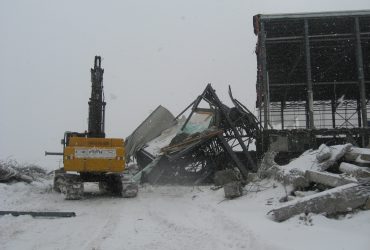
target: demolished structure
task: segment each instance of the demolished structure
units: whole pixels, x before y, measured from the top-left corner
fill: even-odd
[[[346,11],[340,12],[305,13],[265,15],[256,15],[253,19],[255,35],[259,36],[256,49],[257,59],[257,101],[256,105],[259,110],[259,119],[263,126],[262,134],[257,145],[257,151],[264,152],[270,149],[279,152],[278,158],[283,162],[292,157],[297,155],[310,148],[316,148],[323,143],[334,145],[348,142],[361,147],[366,147],[369,143],[368,111],[370,96],[370,11]]]
[[[368,110],[370,95],[370,53],[370,11],[346,11],[339,12],[257,15],[253,17],[254,31],[258,38],[256,50],[257,58],[257,99],[258,119],[244,106],[230,95],[234,108],[227,107],[220,101],[212,87],[208,85],[202,94],[175,118],[162,107],[155,111],[128,139],[129,150],[127,157],[134,157],[142,168],[149,167],[139,175],[150,182],[155,183],[207,181],[216,171],[236,167],[245,180],[249,170],[256,171],[258,162],[266,152],[278,152],[274,160],[280,164],[285,164],[308,149],[317,148],[322,144],[331,145],[350,143],[355,146],[366,148],[369,144]],[[191,114],[186,118],[181,118],[182,113],[191,108]],[[249,152],[249,144],[255,142],[256,151]],[[201,102],[208,104],[206,108],[198,107]]]
[[[253,17],[254,31],[258,38],[256,49],[257,59],[257,100],[258,116],[262,126],[256,146],[258,152],[265,155],[259,170],[259,176],[272,177],[285,185],[289,185],[292,189],[283,200],[293,200],[269,212],[270,216],[277,221],[282,221],[301,213],[323,213],[327,215],[333,215],[364,207],[369,210],[370,180],[362,177],[370,177],[369,172],[370,161],[360,157],[367,157],[370,131],[368,118],[369,114],[370,86],[370,10],[357,11],[257,15]],[[303,198],[297,198],[306,192],[316,192]],[[297,160],[289,161],[301,154]]]
[[[225,197],[231,199],[243,195],[243,185],[250,181],[252,186],[265,178],[272,178],[289,187],[280,207],[270,210],[269,215],[276,221],[283,221],[297,214],[322,213],[331,216],[361,208],[370,209],[370,151],[364,148],[368,147],[370,131],[368,117],[370,94],[370,11],[347,11],[339,12],[263,15],[253,16],[254,30],[258,38],[256,50],[257,58],[257,99],[258,119],[229,92],[234,107],[228,107],[220,101],[211,85],[182,112],[176,118],[160,107],[148,117],[128,139],[128,145],[136,145],[129,150],[127,157],[134,157],[142,170],[133,179],[157,183],[197,184],[211,182],[218,186],[224,186]],[[256,151],[249,151],[250,143],[255,143]],[[190,107],[191,111],[187,118],[181,117]],[[205,103],[208,107],[202,107],[200,103]],[[158,121],[167,121],[163,125]],[[300,155],[299,159],[291,160]]]
[[[127,139],[127,145],[137,145],[128,147],[126,158],[134,157],[142,170],[134,177],[144,179],[151,183],[167,183],[196,184],[212,182],[215,171],[236,167],[245,180],[250,170],[256,171],[256,164],[255,153],[249,151],[249,145],[257,138],[259,131],[259,125],[257,119],[248,109],[232,96],[230,87],[229,94],[234,106],[230,108],[221,102],[212,86],[208,84],[204,91],[182,112],[176,117],[171,120],[172,116],[161,107],[157,108]],[[181,116],[187,111],[191,111],[187,118]],[[163,126],[158,121],[168,120]],[[163,117],[156,121],[152,117]],[[160,135],[157,133],[162,130]]]

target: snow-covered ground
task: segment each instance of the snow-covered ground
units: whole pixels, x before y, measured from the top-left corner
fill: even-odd
[[[279,199],[285,195],[284,187],[272,181],[265,181],[259,186],[246,186],[246,195],[234,200],[224,200],[223,190],[212,191],[209,186],[197,187],[171,186],[144,186],[140,188],[138,197],[131,199],[116,198],[100,194],[96,184],[86,184],[86,198],[78,201],[67,201],[59,194],[51,191],[51,180],[29,184],[17,183],[11,185],[0,183],[0,210],[45,211],[76,211],[76,218],[33,218],[29,216],[14,217],[9,215],[0,217],[0,249],[171,249],[328,249],[370,249],[369,231],[370,227],[370,211],[361,211],[336,220],[327,218],[321,215],[314,215],[308,220],[303,220],[296,216],[282,223],[273,222],[266,215],[268,211],[279,205]],[[262,191],[255,192],[258,188]]]

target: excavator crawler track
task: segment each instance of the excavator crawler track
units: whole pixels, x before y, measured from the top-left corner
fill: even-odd
[[[56,173],[54,179],[54,190],[63,194],[66,200],[78,200],[83,198],[84,189],[83,182],[79,175],[74,174],[62,173]]]
[[[138,186],[135,182],[123,180],[120,174],[107,174],[103,180],[99,182],[99,188],[101,191],[110,193],[114,195],[126,198],[136,197],[138,192]]]

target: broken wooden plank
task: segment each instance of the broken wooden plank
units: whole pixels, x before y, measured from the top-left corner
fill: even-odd
[[[353,183],[358,182],[354,179],[350,178],[341,176],[338,174],[331,173],[327,172],[321,172],[309,170],[308,169],[305,173],[305,177],[309,182],[313,182],[325,185],[326,186],[332,187],[336,187],[351,183]]]
[[[284,221],[296,215],[303,213],[325,213],[326,215],[330,215],[342,212],[347,212],[365,205],[370,196],[370,187],[369,183],[363,184],[352,183],[341,186],[319,193],[305,197],[299,200],[295,200],[288,202],[283,206],[269,211],[268,214],[273,220],[279,222]]]
[[[33,217],[74,217],[77,215],[73,212],[42,212],[24,211],[0,211],[0,216],[3,215],[11,215],[16,216],[25,215],[29,215]]]
[[[217,130],[215,131],[208,131],[207,133],[203,133],[198,135],[194,137],[191,137],[191,136],[187,138],[183,141],[174,145],[170,145],[161,149],[161,152],[166,153],[171,153],[179,151],[184,148],[186,148],[193,144],[194,143],[195,144],[203,141],[215,136],[222,134],[224,132],[221,130]]]
[[[339,170],[344,173],[351,175],[356,178],[363,178],[370,177],[370,168],[366,167],[360,167],[356,165],[348,163],[342,162],[339,167]]]

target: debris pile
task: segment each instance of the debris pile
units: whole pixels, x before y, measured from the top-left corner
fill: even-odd
[[[227,169],[238,169],[243,179],[247,179],[248,173],[256,170],[255,152],[249,151],[249,146],[257,136],[260,126],[255,116],[242,104],[232,96],[230,87],[229,94],[234,107],[229,107],[222,103],[209,83],[204,91],[182,112],[176,117],[172,118],[171,114],[162,107],[157,108],[126,140],[128,145],[126,159],[135,158],[141,170],[133,179],[154,184],[168,184],[172,183],[183,184],[197,184],[213,182],[214,175],[217,171]],[[191,111],[186,119],[183,113]]]
[[[28,183],[30,183],[41,178],[45,178],[47,175],[46,171],[40,167],[32,164],[19,164],[17,161],[11,159],[4,161],[5,160],[0,160],[0,182],[4,182],[21,181]]]
[[[354,147],[350,144],[331,146],[330,147],[323,144],[316,150],[310,150],[305,152],[298,158],[290,162],[288,165],[280,166],[273,161],[276,152],[267,152],[262,162],[261,167],[258,172],[259,177],[271,177],[279,181],[285,185],[291,187],[291,192],[281,201],[289,201],[280,207],[272,210],[268,213],[274,221],[283,221],[293,216],[303,213],[322,213],[328,216],[334,216],[341,213],[345,213],[359,208],[370,209],[370,167],[370,149]],[[315,193],[311,194],[314,189]]]

